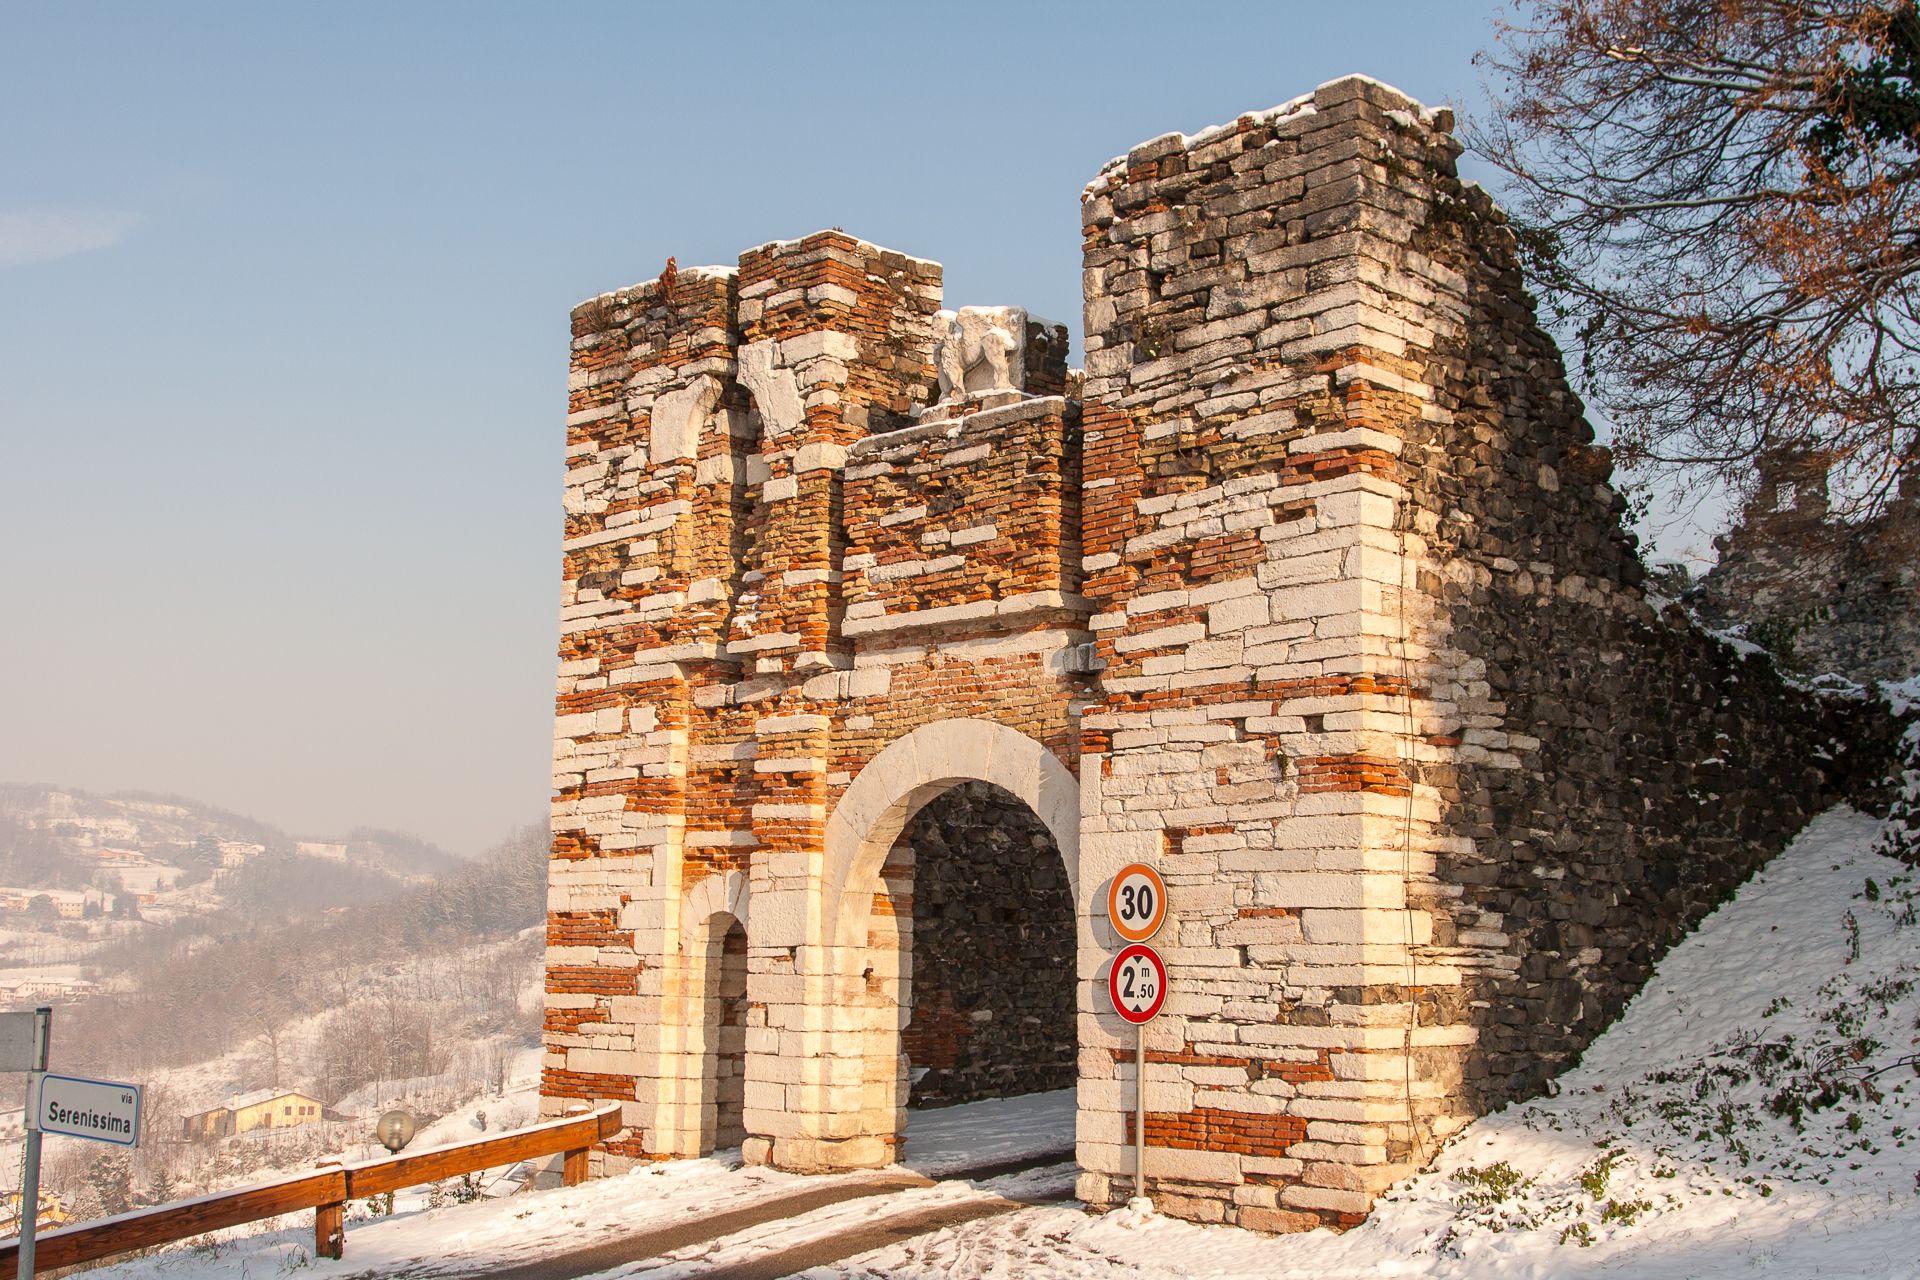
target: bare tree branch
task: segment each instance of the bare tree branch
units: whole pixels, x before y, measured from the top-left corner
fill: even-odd
[[[1614,423],[1616,448],[1628,464],[1689,467],[1742,488],[1766,449],[1818,449],[1835,469],[1837,486],[1859,511],[1877,509],[1920,475],[1920,206],[1920,16],[1912,0],[1531,0],[1480,61],[1493,73],[1495,113],[1468,132],[1468,141],[1516,180],[1515,220],[1529,274],[1564,341],[1581,391]]]

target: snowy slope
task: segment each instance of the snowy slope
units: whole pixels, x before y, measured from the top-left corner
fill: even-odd
[[[1453,1277],[1627,1276],[1920,1277],[1920,1075],[1915,1071],[1920,885],[1903,865],[1869,852],[1881,824],[1844,809],[1817,819],[1795,844],[1663,961],[1650,984],[1551,1097],[1508,1108],[1469,1127],[1442,1153],[1434,1169],[1391,1195],[1359,1230],[1268,1239],[1123,1211],[1092,1221],[1068,1209],[1039,1210],[964,1227],[814,1275],[960,1276]]]
[[[1022,1210],[939,1232],[806,1275],[812,1279],[964,1277],[1585,1277],[1920,1277],[1920,1076],[1914,1065],[1920,1044],[1920,881],[1902,865],[1871,851],[1882,825],[1845,809],[1816,820],[1795,844],[1664,960],[1647,988],[1552,1097],[1510,1107],[1467,1128],[1424,1174],[1382,1201],[1370,1222],[1353,1231],[1273,1238],[1173,1221],[1133,1208],[1095,1218],[1072,1206]],[[346,1261],[307,1263],[307,1224],[193,1253],[160,1254],[100,1273],[114,1277],[263,1275],[310,1264],[309,1275],[408,1274],[419,1259],[441,1267],[570,1248],[642,1225],[749,1203],[808,1181],[711,1160],[660,1166],[592,1185],[351,1224]],[[1010,1185],[950,1183],[825,1209],[758,1238],[726,1241],[606,1275],[688,1276],[799,1240],[826,1237],[915,1206],[982,1199]],[[916,1118],[930,1173],[967,1148],[1001,1158],[1034,1148],[1065,1112],[1058,1098]]]

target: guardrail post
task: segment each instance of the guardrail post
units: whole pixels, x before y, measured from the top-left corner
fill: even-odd
[[[343,1257],[344,1243],[345,1201],[318,1204],[315,1210],[315,1256],[338,1260]],[[341,1161],[337,1159],[317,1161],[316,1168],[341,1167]]]
[[[583,1183],[588,1176],[588,1147],[567,1150],[563,1153],[562,1174],[562,1186],[574,1186]],[[576,1103],[567,1107],[565,1111],[567,1115],[583,1114],[593,1110],[589,1105]]]

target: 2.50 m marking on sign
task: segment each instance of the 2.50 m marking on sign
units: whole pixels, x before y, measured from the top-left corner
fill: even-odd
[[[1116,957],[1109,974],[1109,992],[1115,1009],[1125,1021],[1136,1025],[1148,1022],[1158,1014],[1165,1000],[1167,977],[1164,963],[1152,947],[1136,944],[1123,949]]]

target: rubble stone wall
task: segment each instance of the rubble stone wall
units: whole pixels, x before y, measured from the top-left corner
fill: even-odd
[[[1622,1011],[1659,956],[1775,853],[1822,807],[1873,792],[1892,750],[1892,725],[1865,702],[1815,698],[1790,684],[1764,655],[1738,650],[1698,629],[1676,604],[1658,611],[1642,592],[1643,567],[1617,517],[1624,504],[1608,483],[1610,464],[1565,382],[1558,353],[1527,306],[1510,232],[1485,193],[1450,182],[1440,163],[1430,198],[1451,216],[1429,220],[1412,242],[1459,273],[1465,322],[1422,356],[1434,411],[1407,427],[1402,455],[1413,576],[1426,617],[1429,742],[1445,749],[1415,770],[1443,807],[1433,884],[1419,894],[1434,920],[1432,943],[1413,952],[1413,968],[1458,967],[1461,986],[1422,993],[1422,1018],[1474,1027],[1475,1039],[1460,1061],[1425,1064],[1467,1116],[1538,1092]]]
[[[949,790],[920,811],[904,832],[897,853],[912,861],[912,1015],[903,1035],[911,1080],[910,1107],[932,1107],[1067,1088],[1076,1084],[1074,908],[1058,849],[1043,825],[1022,803],[984,783],[969,783]]]

